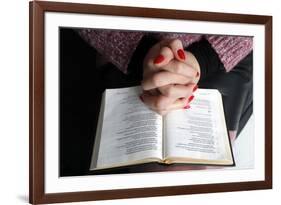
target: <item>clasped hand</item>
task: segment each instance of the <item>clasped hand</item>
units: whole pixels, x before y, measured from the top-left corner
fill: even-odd
[[[189,109],[190,107],[189,103],[193,100],[194,96],[193,93],[197,88],[197,84],[200,77],[200,67],[198,62],[193,54],[184,50],[181,40],[176,39],[171,40],[164,40],[154,45],[148,52],[144,60],[143,67],[143,77],[142,86],[143,92],[140,96],[140,98],[148,107],[161,115],[165,115],[172,110],[181,109]]]

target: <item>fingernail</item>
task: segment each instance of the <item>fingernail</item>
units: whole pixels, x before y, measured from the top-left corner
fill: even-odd
[[[180,58],[180,59],[185,60],[185,54],[183,50],[184,49],[179,49],[177,52],[177,53]]]
[[[194,99],[194,95],[191,95],[188,99],[188,103],[189,103]]]
[[[192,91],[195,92],[197,90],[198,86],[199,85],[195,85]]]
[[[199,76],[199,72],[197,72],[196,75],[197,78]]]
[[[188,104],[183,108],[185,109],[189,109],[190,107],[190,105]]]
[[[143,98],[144,97],[140,96],[139,97],[142,102],[144,102]]]
[[[164,60],[164,56],[160,54],[160,55],[157,56],[154,60],[154,64],[158,64],[162,62]]]

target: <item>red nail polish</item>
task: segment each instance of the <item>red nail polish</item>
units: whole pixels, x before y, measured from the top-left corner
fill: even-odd
[[[162,62],[164,60],[164,56],[160,54],[160,55],[157,56],[154,60],[154,64],[158,64]]]
[[[189,109],[190,107],[190,105],[188,104],[183,108],[185,109]]]
[[[188,99],[188,103],[189,103],[194,99],[194,95],[191,95]]]
[[[142,102],[144,102],[143,98],[144,97],[140,96],[139,97]]]
[[[199,85],[195,85],[192,91],[195,92],[197,90],[198,86]]]
[[[185,51],[184,53],[183,49],[179,49],[177,52],[177,53],[180,58],[180,59],[185,60]]]

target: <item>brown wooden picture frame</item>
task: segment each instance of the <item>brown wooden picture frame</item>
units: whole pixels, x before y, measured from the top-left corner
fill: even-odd
[[[29,38],[30,52],[29,56],[30,68],[30,106],[30,115],[29,164],[29,197],[30,203],[36,204],[41,203],[70,202],[78,201],[97,200],[145,197],[175,195],[217,192],[238,191],[245,190],[268,189],[272,188],[272,17],[268,16],[222,13],[174,10],[145,8],[110,6],[86,4],[47,2],[34,1],[29,3],[29,11],[30,29]],[[44,124],[44,101],[45,99],[44,86],[44,17],[45,12],[59,12],[89,14],[97,14],[118,16],[139,17],[146,17],[168,19],[173,19],[192,20],[214,22],[241,23],[256,24],[265,26],[265,82],[265,142],[264,146],[265,152],[265,180],[261,181],[210,184],[194,185],[187,185],[160,187],[126,189],[79,192],[46,194],[44,187],[44,133],[45,129]]]

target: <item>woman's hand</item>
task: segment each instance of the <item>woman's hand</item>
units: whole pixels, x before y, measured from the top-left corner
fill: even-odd
[[[144,60],[143,69],[144,70],[143,75],[142,87],[144,92],[140,97],[146,105],[150,107],[153,110],[162,115],[166,115],[169,111],[177,109],[185,109],[189,108],[189,102],[195,97],[191,94],[197,89],[197,82],[199,81],[200,71],[200,67],[196,59],[192,53],[184,51],[181,41],[177,39],[172,40],[165,40],[158,43],[150,49]]]

